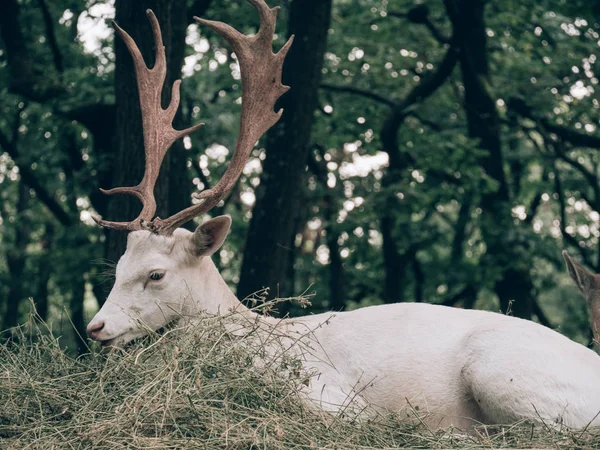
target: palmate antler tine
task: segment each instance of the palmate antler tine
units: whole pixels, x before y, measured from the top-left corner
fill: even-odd
[[[293,41],[293,35],[276,55],[272,50],[272,43],[279,7],[269,8],[264,0],[247,0],[259,11],[260,21],[260,28],[257,34],[251,37],[244,35],[225,23],[193,18],[200,23],[212,29],[226,39],[239,60],[242,86],[242,107],[238,137],[233,156],[225,173],[215,186],[196,195],[196,199],[201,199],[202,203],[191,206],[165,220],[155,219],[152,224],[153,231],[160,234],[170,235],[176,228],[213,208],[231,190],[238,179],[256,143],[265,132],[279,120],[283,111],[274,112],[274,106],[279,97],[290,88],[281,83],[282,70],[285,57]]]
[[[172,88],[170,105],[164,110],[161,105],[161,98],[162,90],[166,76],[166,59],[160,26],[156,17],[152,11],[148,9],[146,13],[151,25],[155,44],[155,60],[154,65],[150,70],[145,62],[137,45],[131,36],[113,21],[113,25],[125,44],[133,60],[139,94],[143,130],[145,154],[145,169],[143,178],[137,186],[129,187],[120,187],[101,191],[107,195],[120,194],[132,195],[140,200],[143,206],[141,211],[137,218],[130,222],[111,222],[94,218],[101,225],[113,229],[130,231],[147,228],[146,224],[150,224],[156,211],[156,202],[154,196],[154,189],[162,162],[167,151],[174,141],[198,129],[203,123],[192,126],[184,130],[176,130],[171,126],[180,102],[180,88],[181,80],[175,81]]]

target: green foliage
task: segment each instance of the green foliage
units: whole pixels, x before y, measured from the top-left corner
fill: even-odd
[[[505,171],[510,189],[510,232],[497,223],[496,230],[514,250],[515,259],[492,263],[482,232],[486,218],[480,206],[481,198],[499,186],[482,168],[480,143],[468,137],[462,80],[458,66],[435,94],[412,104],[398,134],[398,153],[408,161],[404,170],[390,175],[380,134],[390,111],[389,101],[398,103],[439,68],[448,46],[453,27],[442,2],[416,2],[428,6],[429,27],[406,15],[417,5],[413,1],[335,0],[318,109],[313,118],[311,162],[326,167],[323,174],[314,173],[309,163],[303,187],[305,199],[296,231],[293,280],[295,293],[316,292],[310,312],[329,310],[332,272],[327,233],[335,234],[341,256],[347,309],[383,302],[384,259],[380,217],[388,209],[394,223],[393,240],[400,256],[414,253],[403,267],[403,290],[406,301],[449,302],[466,287],[474,286],[477,307],[499,309],[493,286],[507,265],[531,273],[538,303],[552,325],[583,342],[589,337],[584,304],[564,276],[559,250],[569,246],[591,268],[599,271],[600,219],[599,145],[572,139],[572,133],[598,139],[597,56],[600,28],[591,2],[550,0],[485,2],[490,76],[485,82],[499,112]],[[52,306],[49,321],[59,321],[58,312],[68,308],[77,284],[85,281],[87,306],[106,297],[98,261],[104,257],[104,235],[89,219],[107,205],[96,189],[110,186],[113,158],[99,111],[83,114],[83,108],[114,105],[113,80],[114,65],[113,36],[109,27],[92,51],[86,49],[91,41],[76,29],[89,21],[104,27],[112,9],[109,2],[47,2],[65,70],[58,70],[39,2],[19,2],[19,22],[29,57],[31,79],[14,80],[7,44],[0,40],[0,130],[18,150],[18,156],[0,144],[0,316],[5,312],[11,274],[7,261],[14,252],[18,228],[29,226],[22,299],[43,300],[45,285]],[[220,38],[192,24],[188,29],[182,105],[183,123],[205,121],[207,126],[185,141],[189,182],[200,188],[215,184],[223,173],[235,143],[241,88],[234,57]],[[236,287],[256,187],[260,181],[263,144],[254,151],[234,195],[218,211],[233,215],[233,232],[216,259],[231,287]],[[257,18],[243,2],[212,2],[205,17],[226,21],[248,33],[256,29]],[[27,169],[41,187],[28,186],[29,200],[26,211],[17,211],[18,191]],[[287,2],[283,2],[275,48],[279,48],[286,35]],[[41,188],[68,218],[59,218],[40,195]],[[14,88],[16,80],[28,85],[28,92]],[[460,295],[455,304],[473,306]]]

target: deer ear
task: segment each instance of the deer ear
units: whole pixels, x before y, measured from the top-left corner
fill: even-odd
[[[575,260],[569,256],[567,252],[563,250],[562,255],[565,261],[567,269],[569,275],[583,294],[587,297],[593,287],[594,275],[591,273]]]
[[[192,238],[191,247],[192,253],[196,256],[209,256],[215,253],[223,244],[229,232],[231,225],[231,217],[228,215],[224,215],[213,218],[198,226],[194,232]]]

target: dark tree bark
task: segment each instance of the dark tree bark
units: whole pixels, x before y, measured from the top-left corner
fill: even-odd
[[[330,295],[329,306],[332,311],[341,311],[345,310],[347,304],[346,291],[346,284],[345,273],[338,243],[339,234],[335,228],[337,214],[339,210],[336,206],[337,203],[332,192],[327,192],[324,200],[325,204],[325,220],[326,240],[329,251],[329,277]]]
[[[29,224],[25,214],[29,196],[28,187],[20,181],[18,198],[16,207],[17,225],[15,228],[15,237],[13,247],[8,251],[6,256],[9,273],[9,285],[6,308],[2,323],[2,331],[17,326],[19,319],[19,308],[24,296],[23,290],[25,262],[26,260],[26,248],[29,238]]]
[[[74,339],[75,349],[78,354],[82,354],[86,348],[86,325],[83,308],[83,301],[85,293],[85,278],[77,276],[73,283],[69,305],[70,317],[75,333]]]
[[[154,63],[154,41],[145,11],[149,8],[153,10],[161,26],[167,61],[167,77],[163,90],[163,107],[169,102],[172,82],[180,76],[185,44],[186,12],[184,0],[145,0],[133,2],[124,0],[117,0],[115,5],[116,9],[116,20],[135,40],[148,66],[152,67]],[[136,81],[131,57],[122,41],[118,37],[115,41],[116,64],[115,71],[116,123],[114,146],[115,150],[114,167],[114,186],[133,186],[139,183],[142,178],[144,169],[144,151],[141,116]],[[183,192],[170,192],[170,188],[176,190],[185,188],[175,178],[186,180],[185,157],[181,157],[184,148],[180,144],[173,146],[165,158],[155,189],[158,216],[166,218],[172,210],[168,201],[175,199],[181,199],[180,205],[190,201],[188,188]],[[132,220],[141,210],[140,202],[130,196],[115,196],[110,201],[107,214],[111,220]],[[107,231],[106,255],[108,260],[116,262],[124,252],[126,245],[126,234],[121,232]],[[168,176],[172,172],[178,171],[176,176]]]
[[[53,57],[54,67],[60,75],[64,72],[64,59],[57,40],[54,26],[55,22],[47,5],[45,0],[38,0],[39,5],[41,10],[46,30],[46,34],[48,42]]]
[[[48,317],[49,303],[49,294],[48,285],[52,271],[52,268],[50,255],[54,238],[54,224],[51,222],[47,222],[44,235],[40,243],[42,250],[42,254],[39,262],[37,278],[37,287],[34,299],[38,316],[44,321],[46,321]]]
[[[241,299],[265,287],[269,287],[272,294],[283,296],[293,295],[292,287],[284,283],[290,262],[288,253],[296,250],[289,248],[290,238],[294,231],[295,218],[303,195],[302,183],[310,141],[314,112],[317,106],[317,91],[320,83],[322,66],[330,20],[332,0],[295,0],[291,3],[288,33],[297,36],[284,64],[283,82],[292,88],[282,99],[279,106],[285,111],[281,120],[267,135],[266,158],[248,233],[237,294]]]
[[[480,205],[483,211],[482,218],[482,234],[487,246],[487,262],[500,272],[495,283],[494,289],[499,298],[502,310],[506,312],[510,308],[516,317],[531,318],[533,310],[533,285],[529,271],[530,264],[523,260],[524,250],[519,251],[520,243],[512,241],[509,236],[514,235],[515,226],[512,217],[509,187],[506,178],[500,133],[500,121],[495,105],[495,99],[490,91],[490,80],[487,43],[484,16],[484,0],[455,0],[447,3],[449,15],[456,30],[464,34],[460,40],[460,63],[465,91],[465,107],[470,137],[478,140],[480,149],[487,151],[480,159],[480,165],[485,171],[498,185],[497,189],[483,194]]]
[[[415,285],[414,287],[415,295],[414,293],[415,302],[423,302],[424,300],[425,275],[415,252],[412,259],[412,265],[414,277],[414,281]]]
[[[393,198],[386,199],[380,221],[380,228],[382,235],[382,247],[384,267],[383,301],[386,303],[399,303],[404,301],[404,288],[406,275],[405,259],[399,250],[396,241],[393,231],[395,226],[395,221],[393,217],[391,208],[393,203]],[[394,175],[390,174],[385,177],[391,180]]]
[[[187,175],[187,155],[181,139],[174,143],[168,154],[170,172],[173,176],[168,176],[168,195],[166,208],[169,216],[191,205],[191,192],[192,184]],[[172,4],[171,21],[171,50],[167,55],[168,70],[166,85],[171,86],[173,82],[181,77],[181,68],[183,64],[185,53],[185,40],[188,22],[188,12],[185,7],[185,0],[173,0]],[[174,119],[173,124],[176,129],[184,129],[181,106]],[[208,6],[208,2],[204,0],[203,4],[204,8],[198,7],[196,14],[202,16]],[[183,227],[193,229],[193,222],[190,222]],[[182,96],[186,95],[182,91]],[[186,102],[182,101],[182,105]]]
[[[467,226],[470,219],[472,205],[471,194],[467,192],[462,200],[462,202],[459,211],[457,221],[455,227],[455,233],[452,241],[451,254],[450,260],[452,265],[455,266],[460,263],[463,257],[464,248],[464,244],[467,234]]]

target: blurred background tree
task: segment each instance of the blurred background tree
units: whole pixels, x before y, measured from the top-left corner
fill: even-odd
[[[264,287],[282,297],[314,292],[310,310],[286,303],[280,312],[294,315],[402,301],[428,302],[467,308],[484,308],[536,320],[582,342],[591,340],[584,301],[565,275],[559,251],[567,249],[591,270],[600,271],[600,147],[597,58],[600,41],[600,2],[577,0],[500,0],[492,3],[479,0],[281,0],[276,48],[291,34],[298,36],[284,68],[284,80],[293,90],[281,99],[284,117],[255,149],[235,190],[212,213],[233,216],[233,232],[215,259],[225,278],[242,298]],[[207,126],[172,147],[156,188],[161,217],[187,206],[192,192],[214,185],[223,172],[235,141],[241,90],[237,60],[219,37],[194,23],[193,15],[229,22],[246,33],[256,32],[258,18],[246,1],[177,0],[103,1],[2,0],[0,19],[0,324],[5,330],[26,320],[32,300],[40,316],[64,336],[64,344],[81,352],[85,322],[106,298],[115,264],[124,248],[124,235],[99,229],[91,219],[94,214],[116,220],[133,218],[140,206],[126,198],[105,197],[97,188],[138,184],[143,166],[139,109],[130,58],[109,24],[113,17],[137,40],[149,66],[152,62],[152,40],[144,9],[152,8],[161,22],[168,60],[168,82],[183,77],[182,104],[175,122],[179,129],[202,120]]]

